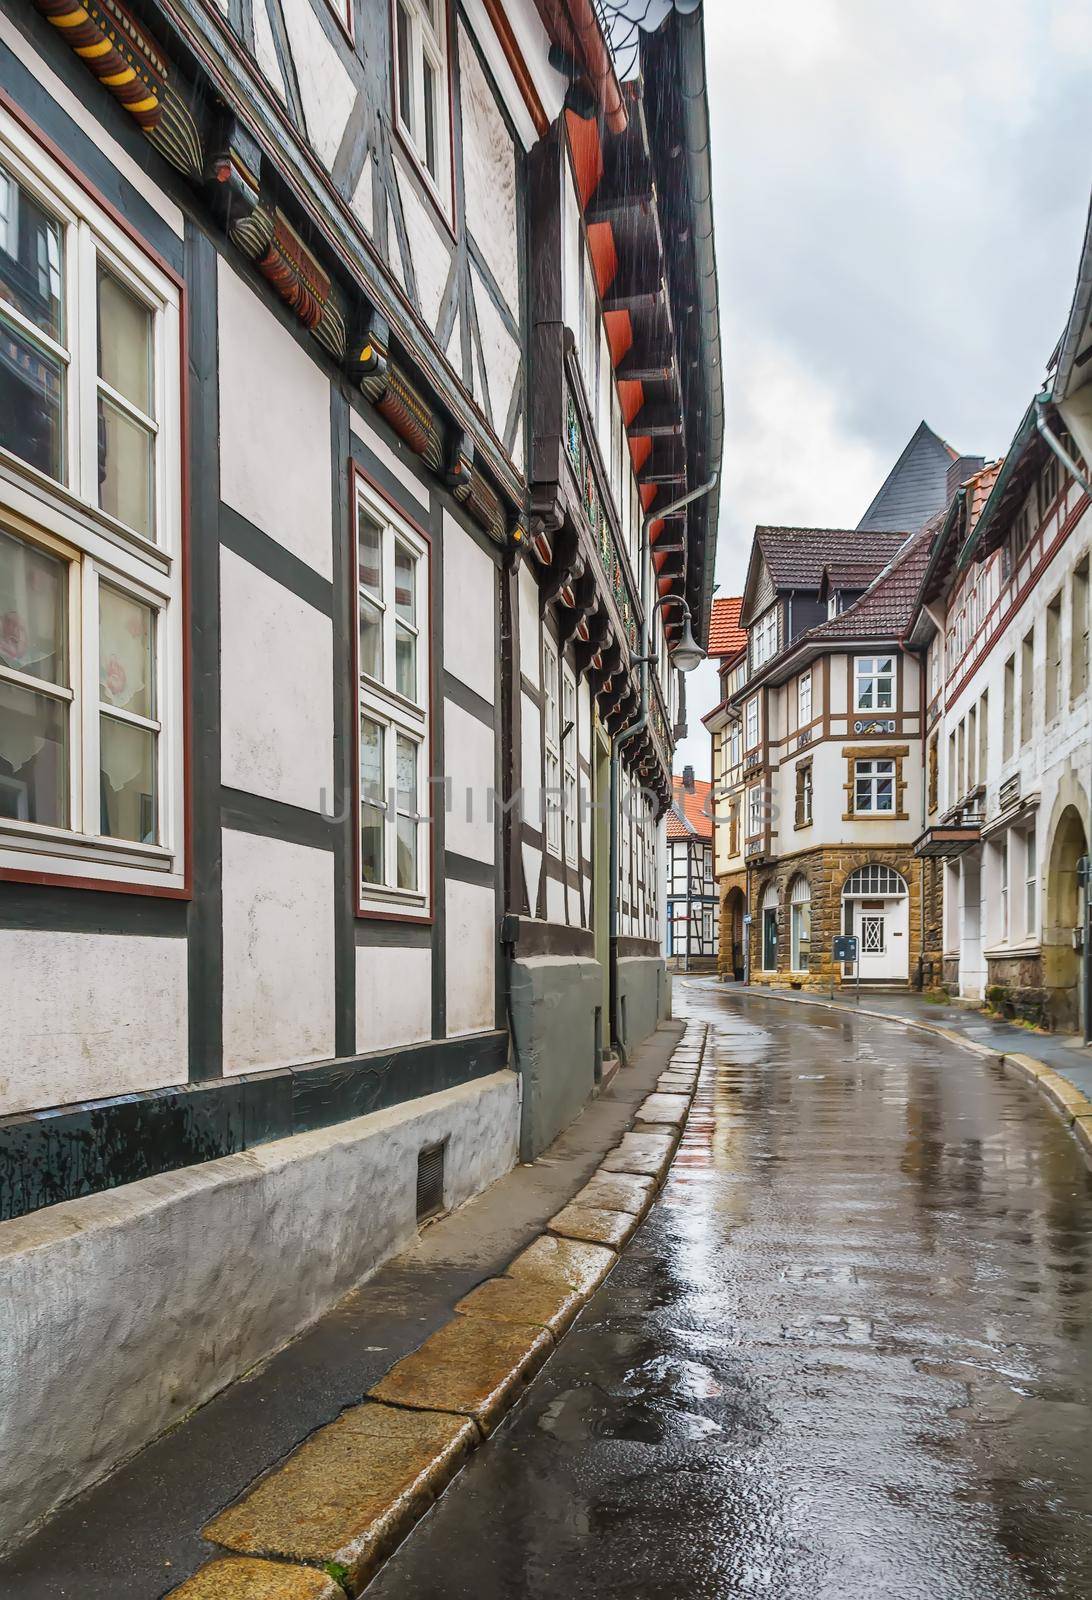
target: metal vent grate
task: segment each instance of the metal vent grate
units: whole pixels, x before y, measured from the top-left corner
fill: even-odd
[[[416,1215],[418,1223],[436,1215],[444,1209],[444,1186],[446,1141],[420,1150],[418,1158]]]

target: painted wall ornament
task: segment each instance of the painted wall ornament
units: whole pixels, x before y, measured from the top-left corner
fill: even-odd
[[[205,163],[201,136],[195,116],[184,94],[170,81],[171,67],[162,49],[119,0],[34,0],[37,9],[54,27],[80,59],[135,121],[151,144],[177,169],[195,181],[203,179]]]

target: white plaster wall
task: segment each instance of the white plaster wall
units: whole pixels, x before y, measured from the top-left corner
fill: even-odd
[[[541,832],[544,827],[544,810],[542,788],[542,773],[541,714],[538,707],[525,693],[521,694],[521,782],[523,793],[522,815],[525,823]]]
[[[444,619],[445,669],[492,704],[495,697],[496,641],[495,628],[497,581],[495,567],[490,558],[446,511],[444,517]]]
[[[2,974],[4,1047],[0,1057],[0,1116],[185,1082],[188,1075],[187,1004],[187,948],[186,939],[41,930],[0,929],[0,970]]]
[[[422,314],[430,329],[435,331],[439,318],[441,303],[451,266],[451,249],[448,239],[418,196],[412,182],[402,174],[400,163],[396,160],[395,166]]]
[[[483,1031],[493,1028],[495,1016],[495,970],[497,930],[494,889],[449,879],[446,886],[446,978],[447,1028],[449,1036]]]
[[[562,924],[566,923],[566,907],[565,886],[557,879],[548,875],[546,882],[546,920]]]
[[[518,1090],[516,1074],[506,1071],[393,1109],[67,1203],[0,1226],[0,1301],[5,1307],[0,1365],[0,1457],[5,1461],[5,1494],[0,1500],[0,1545],[93,1482],[290,1338],[415,1237],[416,1153],[426,1145],[448,1138],[446,1202],[453,1208],[487,1187],[515,1165],[518,1141]]]
[[[489,393],[489,406],[498,438],[503,435],[514,388],[520,372],[520,347],[508,330],[476,269],[472,268],[473,291]]]
[[[525,562],[518,568],[518,601],[520,648],[519,670],[535,688],[540,686],[539,656],[540,646],[539,590],[535,578]]]
[[[330,619],[223,546],[221,552],[222,777],[224,784],[314,811],[333,805],[332,627]]]
[[[521,851],[525,881],[528,899],[528,913],[532,918],[537,916],[538,893],[542,866],[542,850],[522,842]]]
[[[253,291],[220,257],[218,270],[219,298],[220,426],[221,495],[225,502],[327,578],[332,572],[330,388],[320,369]]]
[[[357,1002],[356,1047],[359,1053],[429,1040],[431,1036],[432,1003],[431,994],[432,957],[430,948],[358,947],[356,951],[356,996]]]
[[[350,407],[350,426],[353,431],[416,502],[427,512],[429,505],[429,485],[420,480],[411,464],[408,450],[400,444],[394,449],[375,430],[364,415]]]
[[[370,236],[373,231],[373,177],[374,163],[370,156],[365,162],[350,203],[352,211]]]
[[[272,29],[265,5],[260,3],[253,6],[255,42],[255,55],[259,68],[281,102],[287,105],[287,95],[282,74],[276,52]]]
[[[513,142],[476,53],[461,23],[459,27],[459,52],[463,125],[463,160],[466,218],[468,227],[482,251],[512,315],[519,321],[520,310],[517,236],[516,176]]]
[[[331,168],[356,97],[356,91],[351,77],[327,39],[309,0],[281,0],[287,33],[303,106],[308,138],[325,166]]]
[[[451,809],[447,812],[445,846],[449,850],[487,863],[495,860],[496,819],[490,815],[489,795],[497,789],[494,730],[449,699],[444,705],[446,774],[451,784]]]
[[[334,880],[332,852],[226,829],[223,835],[224,1016],[223,1021],[224,1074],[228,1074],[334,1056]]]

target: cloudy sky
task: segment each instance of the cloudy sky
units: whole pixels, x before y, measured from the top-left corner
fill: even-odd
[[[853,527],[922,417],[962,453],[1001,454],[1039,381],[1068,312],[1092,181],[1092,8],[1081,0],[705,0],[727,417],[717,576],[720,595],[740,593],[753,525],[760,522]],[[707,667],[688,679],[690,737],[675,758],[709,774],[709,742],[699,718],[716,700],[716,675]]]

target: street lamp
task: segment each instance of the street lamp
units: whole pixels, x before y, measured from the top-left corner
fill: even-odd
[[[672,664],[682,673],[689,673],[699,666],[706,658],[706,653],[693,637],[689,607],[685,607],[682,635],[671,654]]]

